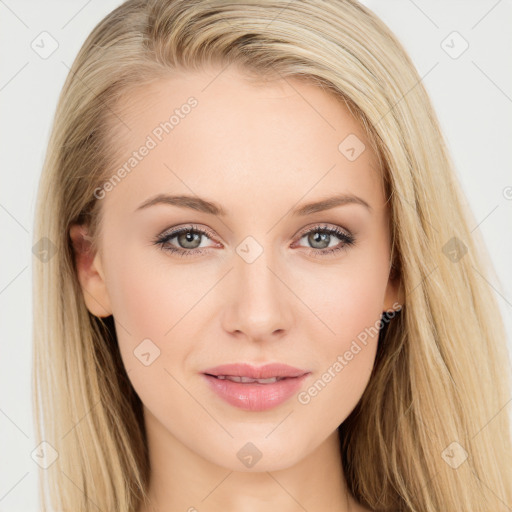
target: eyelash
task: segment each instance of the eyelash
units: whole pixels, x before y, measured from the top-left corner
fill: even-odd
[[[159,245],[163,251],[172,253],[181,257],[188,257],[202,254],[212,247],[203,248],[187,249],[177,248],[167,245],[172,239],[183,233],[191,233],[205,235],[210,238],[214,236],[212,232],[193,225],[189,225],[158,236],[153,242],[155,245]],[[305,236],[311,233],[320,233],[337,236],[343,243],[343,245],[330,248],[321,249],[309,248],[309,254],[314,254],[316,256],[321,255],[321,257],[328,256],[344,251],[355,244],[355,240],[354,236],[336,227],[330,227],[326,225],[317,225],[300,234],[299,241]]]

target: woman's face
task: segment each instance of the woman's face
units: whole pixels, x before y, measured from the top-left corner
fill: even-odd
[[[102,208],[101,250],[94,259],[80,261],[80,279],[89,311],[98,316],[114,315],[121,354],[131,382],[143,402],[150,442],[162,447],[178,444],[212,463],[241,472],[255,466],[258,471],[285,468],[304,458],[333,435],[358,402],[370,378],[377,347],[377,328],[383,311],[392,308],[398,297],[396,287],[388,281],[390,261],[389,218],[376,159],[361,128],[341,102],[318,87],[290,78],[259,84],[250,83],[238,70],[214,68],[160,80],[133,93],[122,102],[114,142],[124,152],[108,183],[96,191]],[[297,372],[275,382],[234,382],[221,376],[285,377],[280,368],[257,374],[261,367],[270,363],[292,366]],[[213,369],[228,364],[249,364],[255,373],[246,367]],[[209,371],[222,377],[207,377]]]

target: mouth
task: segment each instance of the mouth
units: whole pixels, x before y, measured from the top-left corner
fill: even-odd
[[[241,409],[251,411],[264,411],[278,406],[286,401],[300,389],[304,380],[312,372],[281,364],[270,364],[260,367],[256,367],[246,364],[235,364],[233,365],[224,365],[206,370],[202,373],[212,390],[228,404]]]
[[[272,377],[264,379],[258,379],[252,378],[245,376],[218,375],[211,375],[206,373],[205,375],[208,375],[217,379],[222,380],[228,380],[233,382],[244,383],[272,384],[283,379],[295,378],[297,377]]]
[[[202,373],[219,378],[233,378],[252,379],[262,381],[269,379],[281,379],[286,378],[299,377],[310,372],[306,370],[280,363],[272,363],[257,367],[246,363],[236,363],[234,364],[226,364],[207,369]],[[242,382],[249,382],[248,379]]]

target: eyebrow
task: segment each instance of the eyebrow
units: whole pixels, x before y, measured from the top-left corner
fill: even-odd
[[[227,213],[219,204],[196,196],[184,195],[175,195],[159,194],[142,203],[135,211],[142,210],[154,205],[164,204],[186,208],[213,215],[225,217]],[[335,207],[350,204],[358,204],[363,206],[371,212],[372,208],[366,201],[359,197],[352,194],[340,194],[317,201],[305,204],[293,210],[292,213],[295,216],[303,216],[331,209]]]

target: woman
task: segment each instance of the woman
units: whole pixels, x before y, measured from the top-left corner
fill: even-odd
[[[35,405],[39,440],[48,442],[59,456],[45,469],[50,493],[41,487],[47,504],[62,510],[149,511],[263,509],[361,511],[507,510],[512,503],[509,421],[504,410],[510,387],[504,331],[492,291],[480,276],[489,262],[471,238],[468,219],[434,112],[414,66],[397,40],[375,15],[354,0],[288,2],[272,0],[253,2],[128,0],[99,23],[80,50],[62,91],[39,189],[35,238],[48,237],[56,255],[35,265]]]

